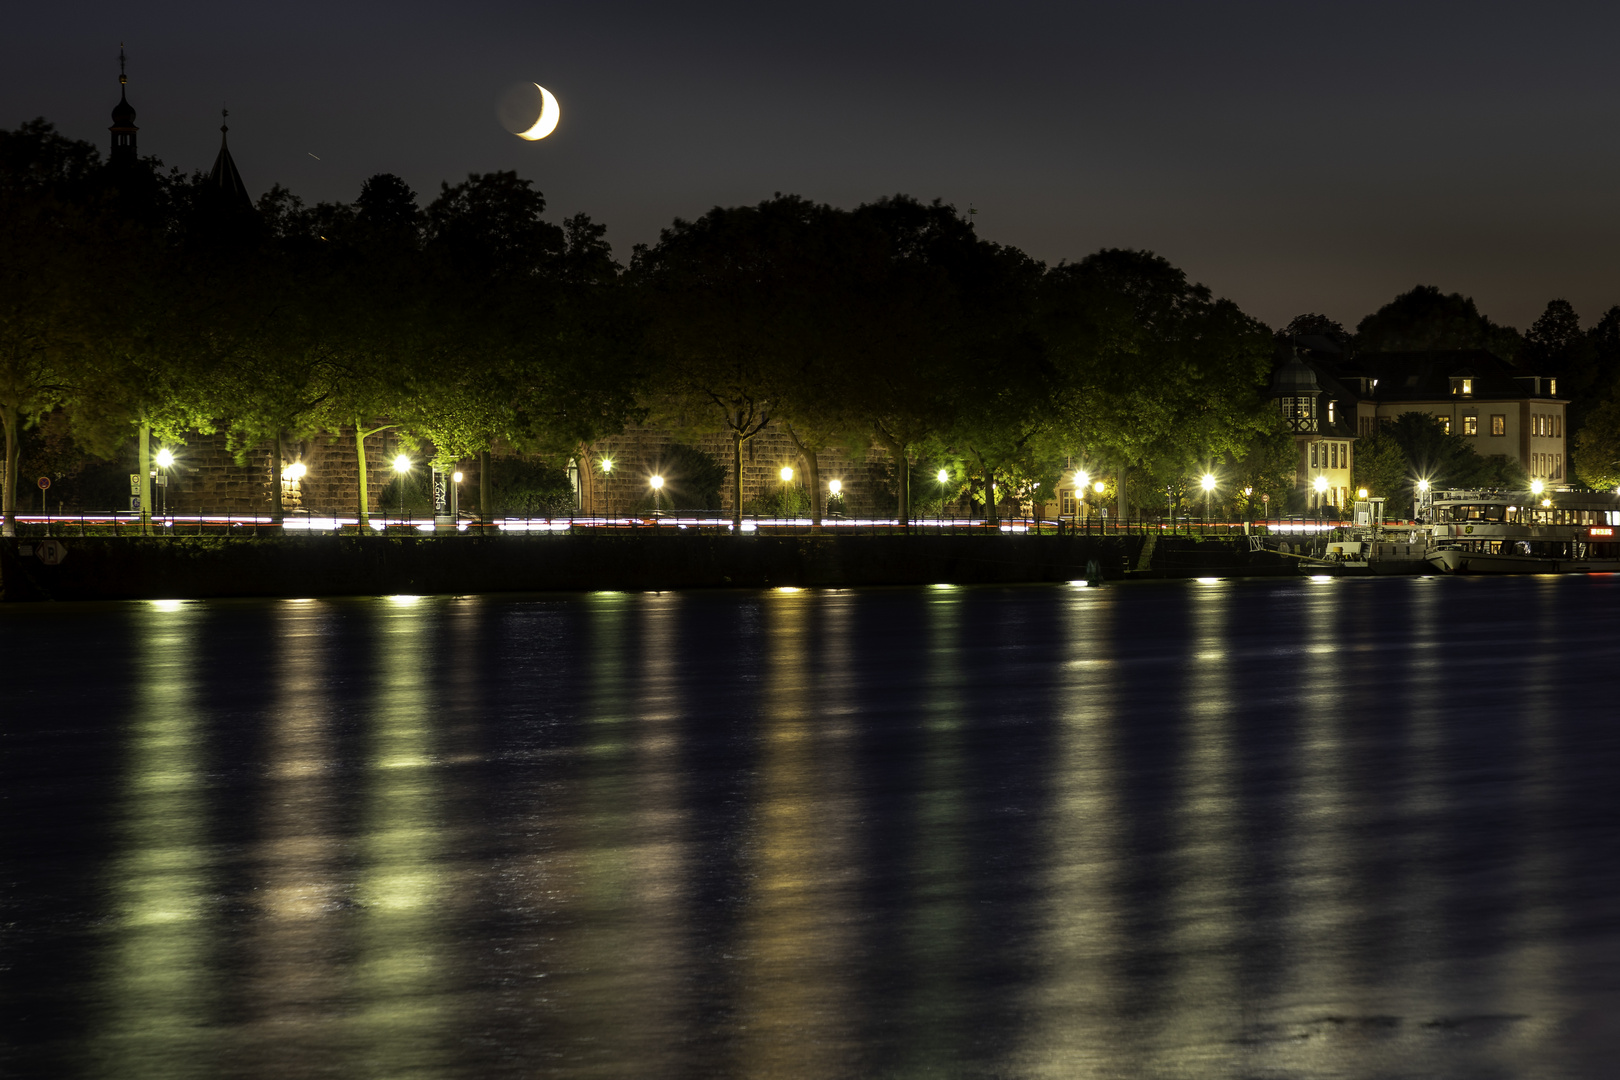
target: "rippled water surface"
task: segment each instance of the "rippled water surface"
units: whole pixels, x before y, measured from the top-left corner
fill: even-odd
[[[1103,587],[156,603],[0,608],[6,690],[0,751],[0,1076],[1205,1077],[1600,1077],[1620,1058],[1620,579],[1573,577],[1151,584]]]

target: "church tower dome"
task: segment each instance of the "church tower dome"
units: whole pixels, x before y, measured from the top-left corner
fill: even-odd
[[[137,136],[138,128],[135,123],[136,111],[128,102],[125,88],[127,84],[124,48],[120,45],[120,75],[121,99],[112,112],[113,123],[109,129],[112,135],[110,158],[111,163],[133,163],[137,158]]]

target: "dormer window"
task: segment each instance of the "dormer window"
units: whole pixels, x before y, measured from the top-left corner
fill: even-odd
[[[1470,377],[1464,377],[1458,376],[1451,379],[1451,385],[1452,391],[1455,396],[1471,397],[1473,392],[1473,379]]]
[[[1548,392],[1549,396],[1557,396],[1556,378],[1548,378]]]
[[[1327,418],[1330,426],[1336,423],[1336,404],[1333,399],[1329,399],[1327,403]]]

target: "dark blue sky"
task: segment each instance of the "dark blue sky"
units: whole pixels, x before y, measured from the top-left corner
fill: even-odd
[[[1350,323],[1420,281],[1474,296],[1488,316],[1526,328],[1550,297],[1569,298],[1588,324],[1620,296],[1620,14],[1613,5],[1446,3],[819,3],[318,4],[295,0],[277,5],[80,3],[9,9],[0,41],[0,126],[44,114],[68,134],[106,144],[119,40],[126,41],[142,151],[187,169],[208,167],[217,148],[220,104],[230,105],[232,150],[255,196],[278,180],[309,200],[353,198],[366,175],[397,171],[428,200],[444,179],[509,168],[537,181],[558,217],[582,209],[605,223],[622,256],[674,218],[789,191],[845,207],[898,191],[977,208],[979,232],[1051,262],[1110,246],[1149,247],[1273,325],[1311,309]],[[516,80],[541,81],[562,100],[563,123],[549,140],[523,144],[497,125],[495,99]]]

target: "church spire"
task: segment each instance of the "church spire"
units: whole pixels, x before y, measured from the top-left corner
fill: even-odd
[[[216,203],[220,208],[231,212],[252,211],[252,201],[228,148],[228,122],[221,122],[222,138],[221,147],[209,176],[207,185]],[[222,121],[228,121],[228,109],[222,109]]]
[[[121,42],[119,55],[121,99],[112,112],[110,161],[116,164],[136,162],[137,157],[137,136],[138,128],[135,123],[136,111],[127,100],[127,79],[124,47]]]

